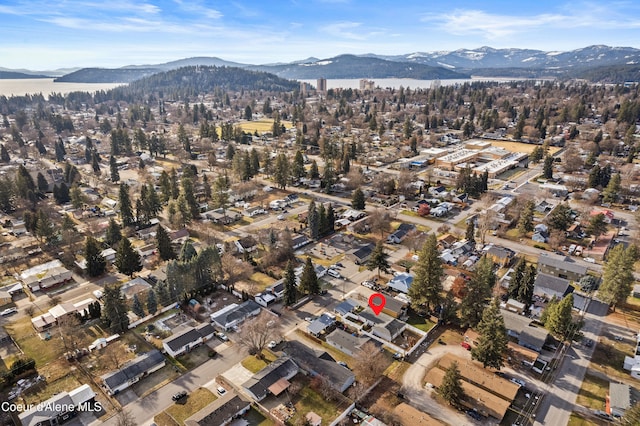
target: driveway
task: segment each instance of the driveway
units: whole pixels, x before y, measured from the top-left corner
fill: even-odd
[[[464,426],[465,425],[488,424],[476,422],[450,407],[442,405],[434,400],[431,394],[432,390],[426,389],[422,386],[422,381],[428,369],[440,358],[448,353],[467,358],[469,357],[469,352],[460,346],[448,345],[446,346],[439,346],[430,348],[413,364],[409,368],[405,373],[403,377],[403,386],[402,391],[411,404],[417,408],[427,413],[434,418],[447,424]]]

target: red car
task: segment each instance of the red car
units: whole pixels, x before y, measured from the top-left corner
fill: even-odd
[[[461,345],[461,346],[467,350],[471,350],[471,348],[470,344],[466,342],[462,342]]]

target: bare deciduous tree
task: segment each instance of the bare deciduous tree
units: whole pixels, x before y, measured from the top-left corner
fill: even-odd
[[[281,324],[278,318],[264,311],[262,311],[258,316],[243,323],[237,341],[238,345],[247,349],[250,354],[254,354],[257,358],[262,358],[262,351],[271,340],[279,340],[281,337]]]
[[[58,318],[58,328],[66,351],[71,351],[80,348],[82,342],[80,330],[79,331],[80,322],[74,315],[66,315]]]
[[[108,344],[105,348],[101,350],[103,359],[105,360],[108,367],[112,370],[116,370],[120,368],[127,360],[126,352],[123,350],[122,345],[118,342],[113,342]]]
[[[373,232],[379,232],[381,237],[383,237],[384,233],[390,230],[391,223],[392,217],[386,209],[378,208],[370,213],[369,218],[370,227]]]
[[[369,342],[363,345],[354,358],[353,370],[361,383],[367,386],[371,384],[382,375],[386,367],[387,363],[382,352],[373,343]]]
[[[117,426],[136,426],[138,423],[134,416],[128,411],[126,410],[121,410],[117,416]]]
[[[221,264],[225,279],[226,282],[231,282],[231,283],[243,280],[249,276],[251,272],[251,268],[247,268],[245,263],[236,258],[229,252],[225,252],[221,257]]]

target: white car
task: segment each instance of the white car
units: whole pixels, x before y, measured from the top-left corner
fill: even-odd
[[[272,340],[272,341],[269,342],[267,346],[269,349],[273,349],[277,346],[277,342]]]
[[[277,216],[277,219],[283,221],[281,220],[285,220],[285,215],[283,214],[281,214]]]
[[[216,390],[219,395],[222,396],[227,393],[226,389],[220,386],[218,386]]]
[[[0,315],[4,316],[19,312],[18,311],[18,309],[14,307],[15,308],[8,308],[0,312]]]
[[[337,278],[342,278],[341,274],[336,270],[334,269],[328,269],[327,274],[332,277]]]
[[[518,386],[525,387],[527,383],[522,380],[517,378],[511,378],[511,380],[510,381],[514,383],[520,385]]]
[[[218,332],[216,335],[219,339],[225,342],[229,340],[227,336],[223,333],[222,332]]]
[[[591,263],[595,263],[595,259],[594,259],[590,257],[587,257],[583,259],[586,262]]]

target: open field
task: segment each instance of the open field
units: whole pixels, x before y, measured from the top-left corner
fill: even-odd
[[[421,330],[426,332],[430,330],[434,325],[434,323],[425,318],[419,316],[413,312],[411,312],[407,321],[408,324],[413,326]]]
[[[263,120],[247,121],[243,121],[235,125],[236,127],[240,127],[243,131],[253,133],[257,131],[259,133],[267,132],[271,132],[273,128],[273,119],[261,119]],[[288,130],[292,127],[292,123],[289,121],[280,121]]]
[[[538,145],[522,143],[518,142],[506,141],[500,141],[490,140],[492,146],[500,147],[508,150],[514,152],[522,152],[530,154]],[[549,147],[549,154],[555,154],[560,148],[558,147]]]
[[[577,400],[577,404],[596,410],[605,410],[605,400],[609,387],[609,382],[605,380],[587,373],[583,381],[582,386],[578,394]]]
[[[593,370],[598,371],[610,377],[624,382],[633,383],[634,379],[631,378],[628,372],[623,369],[624,357],[633,355],[635,348],[631,340],[616,341],[605,336],[601,336],[593,354],[589,368]]]
[[[249,423],[249,425],[254,426],[274,426],[275,424],[271,419],[267,418],[261,413],[252,406],[248,413],[247,413],[245,418]]]

